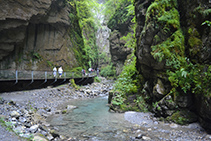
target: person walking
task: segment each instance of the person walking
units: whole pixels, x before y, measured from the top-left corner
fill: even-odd
[[[54,78],[55,78],[57,74],[57,68],[55,67],[53,68],[53,72]]]
[[[61,66],[58,70],[59,76],[61,78],[63,71],[62,67]]]
[[[86,74],[85,70],[86,69],[82,69],[82,76],[85,76],[85,72]]]
[[[97,76],[99,76],[99,68],[97,68]]]
[[[88,69],[89,73],[89,77],[91,75],[92,69],[93,68],[90,68]]]

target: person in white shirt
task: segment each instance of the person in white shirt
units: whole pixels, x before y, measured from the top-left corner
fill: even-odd
[[[58,70],[59,76],[61,78],[63,71],[62,67],[61,66]]]
[[[53,74],[55,78],[57,74],[57,68],[55,66],[53,69]]]

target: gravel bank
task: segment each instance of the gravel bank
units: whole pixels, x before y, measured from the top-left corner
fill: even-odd
[[[49,88],[36,90],[15,92],[5,93],[0,94],[1,99],[0,102],[0,117],[4,118],[6,122],[9,122],[13,124],[12,128],[20,136],[26,138],[31,138],[32,135],[35,140],[69,140],[63,137],[56,133],[54,127],[50,125],[45,121],[47,117],[53,114],[61,114],[70,109],[71,105],[67,106],[67,109],[56,109],[61,105],[68,102],[70,100],[75,99],[88,98],[92,98],[104,95],[108,95],[108,91],[112,88],[112,85],[104,81],[100,83],[95,83],[82,87],[78,90],[73,89],[70,85],[65,85],[55,88]],[[4,127],[0,126],[0,134],[1,132],[0,140],[5,141],[24,140],[17,136],[12,132],[8,132]]]

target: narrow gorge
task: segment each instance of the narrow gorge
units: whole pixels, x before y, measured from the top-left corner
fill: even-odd
[[[103,94],[103,99],[85,101],[85,103],[94,103],[99,104],[102,109],[110,111],[104,113],[106,118],[109,114],[113,114],[120,118],[123,123],[125,119],[129,124],[125,124],[126,128],[118,124],[114,127],[116,120],[109,119],[106,124],[112,124],[111,126],[103,125],[99,125],[108,128],[97,133],[98,125],[91,126],[82,131],[75,126],[85,125],[87,121],[74,121],[74,124],[69,123],[63,129],[63,125],[53,126],[64,132],[55,134],[47,132],[44,136],[53,135],[52,140],[62,140],[62,133],[66,132],[72,132],[66,128],[75,129],[73,136],[86,140],[109,140],[109,134],[113,139],[126,140],[136,140],[140,139],[145,140],[192,140],[210,140],[211,124],[211,22],[211,1],[205,0],[93,0],[17,0],[0,1],[0,70],[52,71],[54,67],[58,67],[62,66],[65,72],[76,73],[79,77],[84,78],[80,70],[85,69],[88,75],[90,68],[99,72],[98,76],[95,76],[95,81],[93,85],[88,85],[84,87],[75,85],[73,81],[66,85],[59,88],[49,88],[46,93],[51,94],[50,90],[54,91],[55,98],[66,96],[72,100],[72,96],[79,98],[87,98],[97,97]],[[59,118],[55,114],[49,122],[56,125],[57,121],[62,123],[61,119],[65,119],[64,125],[69,119],[79,116],[77,114],[72,117],[60,111]],[[2,97],[7,94],[2,93],[0,96],[0,106],[6,107],[5,103],[18,111],[18,106],[10,101],[4,101]],[[80,114],[85,113],[84,117],[99,113],[90,109],[91,113],[78,111]],[[108,99],[108,107],[104,107],[98,103],[98,100],[104,103],[104,99]],[[110,87],[102,88],[107,80],[112,80]],[[47,107],[43,107],[38,110],[45,112],[44,117],[49,109]],[[75,140],[65,133],[65,139]],[[5,108],[0,107],[4,111],[0,113],[5,118]],[[83,100],[79,102],[79,106],[83,107]],[[6,119],[20,120],[15,117]],[[93,88],[93,92],[86,89]],[[136,123],[140,126],[131,126]],[[42,97],[40,93],[34,94]],[[0,72],[0,80],[3,79]],[[80,136],[76,131],[80,130]],[[50,104],[53,100],[49,98]],[[91,108],[96,107],[93,104]],[[121,114],[125,114],[123,118]],[[99,91],[95,92],[100,87]]]

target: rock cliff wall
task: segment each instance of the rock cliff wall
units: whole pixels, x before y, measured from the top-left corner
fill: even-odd
[[[133,24],[132,23],[131,21],[133,17],[131,16],[127,16],[127,6],[130,4],[128,3],[130,2],[126,1],[119,7],[121,8],[117,9],[115,13],[108,23],[108,27],[112,30],[111,31],[109,39],[110,46],[111,60],[113,64],[116,68],[116,72],[118,76],[121,72],[124,65],[124,63],[127,58],[127,56],[131,54],[132,53],[132,49],[125,46],[126,42],[127,41],[121,40],[122,37],[127,35],[129,32],[133,33],[133,30],[129,27]]]
[[[197,118],[194,114],[198,115],[199,120],[203,127],[210,129],[210,123],[211,119],[209,113],[211,112],[210,109],[209,87],[203,81],[211,80],[206,73],[210,73],[209,66],[211,62],[210,56],[211,34],[210,26],[202,25],[203,22],[211,19],[211,4],[206,0],[183,1],[183,0],[135,0],[135,10],[137,21],[136,37],[137,41],[136,53],[137,59],[137,68],[144,78],[143,95],[149,104],[154,105],[153,110],[158,116],[162,116],[179,123],[192,122],[197,120]],[[200,84],[200,91],[198,88]]]
[[[77,61],[75,58],[74,53],[72,49],[72,45],[69,34],[71,30],[73,30],[73,24],[69,16],[70,12],[74,15],[76,14],[75,9],[64,0],[9,0],[5,1],[0,1],[0,67],[2,69],[13,69],[44,70],[48,70],[55,66],[59,66],[61,65],[65,68],[69,68],[77,65]],[[74,27],[75,29],[80,27]]]

